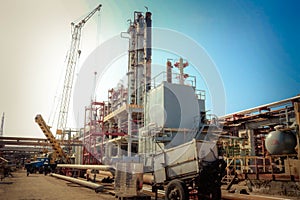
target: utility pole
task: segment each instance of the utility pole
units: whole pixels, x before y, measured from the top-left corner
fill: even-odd
[[[5,113],[3,112],[1,123],[0,133],[0,137],[4,136],[3,135],[4,123]]]

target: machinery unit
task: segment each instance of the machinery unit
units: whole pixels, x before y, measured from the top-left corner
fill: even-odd
[[[159,188],[165,186],[165,199],[189,199],[189,193],[193,190],[197,190],[196,196],[200,199],[204,198],[215,199],[221,199],[221,179],[226,166],[226,164],[223,159],[218,159],[218,151],[214,142],[198,141],[194,139],[191,141],[183,144],[166,150],[154,156],[154,188],[155,192]]]

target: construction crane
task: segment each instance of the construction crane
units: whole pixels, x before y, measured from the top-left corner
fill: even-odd
[[[78,22],[77,23],[73,22],[71,24],[71,33],[72,37],[71,44],[70,48],[67,54],[67,64],[61,102],[58,120],[56,135],[60,135],[60,141],[63,142],[64,140],[65,131],[67,122],[69,106],[72,90],[74,75],[75,70],[78,59],[81,53],[79,49],[81,34],[82,29],[88,20],[98,11],[100,11],[101,5],[100,3],[95,9],[91,11],[88,15]],[[35,118],[35,121],[39,126],[48,140],[51,144],[54,151],[51,160],[53,162],[55,162],[57,157],[60,158],[61,162],[66,163],[70,163],[70,159],[68,155],[64,151],[62,147],[60,146],[60,142],[54,137],[50,129],[50,126],[48,126],[41,115],[37,115]]]
[[[0,132],[0,137],[4,136],[3,135],[3,134],[4,130],[3,132],[4,127],[4,123],[5,113],[3,112],[1,123]]]
[[[49,126],[48,126],[44,120],[41,115],[38,114],[35,118],[35,121],[40,127],[47,139],[50,143],[51,144],[54,151],[51,159],[51,163],[52,165],[55,161],[58,156],[62,162],[65,163],[70,163],[70,159],[68,155],[64,152],[59,143],[55,138],[52,133]]]
[[[77,23],[73,22],[71,24],[71,29],[72,39],[70,49],[68,52],[67,57],[67,64],[63,90],[59,114],[56,134],[60,136],[61,140],[64,140],[65,132],[68,116],[69,106],[72,90],[74,75],[75,70],[78,59],[81,53],[79,49],[81,34],[82,29],[88,20],[98,11],[100,11],[100,9],[102,5],[100,3],[95,9],[91,11],[88,15],[78,22]]]

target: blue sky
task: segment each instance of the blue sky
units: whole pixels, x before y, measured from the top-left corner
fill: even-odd
[[[226,114],[294,96],[300,93],[300,36],[300,14],[298,10],[300,6],[300,1],[294,0],[283,1],[279,0],[250,1],[246,0],[212,0],[208,1],[200,0],[125,0],[46,0],[42,1],[36,0],[18,1],[3,1],[0,8],[1,43],[0,76],[0,89],[1,93],[0,106],[0,112],[6,112],[5,129],[5,134],[12,136],[33,136],[42,137],[43,135],[33,120],[36,114],[42,114],[47,120],[56,95],[56,88],[60,88],[58,79],[64,70],[64,62],[70,39],[70,23],[94,9],[100,2],[103,6],[100,15],[101,19],[100,26],[96,29],[97,21],[96,16],[85,26],[82,43],[82,59],[97,47],[97,43],[101,43],[113,36],[127,30],[128,26],[127,19],[133,18],[133,11],[144,11],[146,5],[153,14],[153,26],[175,30],[189,37],[204,48],[216,65],[224,84],[226,99]],[[152,59],[164,66],[166,59],[157,57]]]
[[[144,6],[148,6],[149,10],[153,13],[153,26],[172,29],[181,32],[194,40],[205,49],[215,63],[223,80],[226,94],[227,105],[226,112],[230,113],[290,97],[300,93],[300,60],[299,56],[300,48],[300,15],[297,9],[299,8],[300,2],[295,0],[283,1],[278,0],[254,1],[242,0],[244,1],[232,0],[224,1],[220,0],[206,1],[198,1],[169,0],[161,1],[156,0],[150,1],[115,1],[111,6],[120,16],[132,17],[132,10],[140,10],[145,11]]]
[[[300,2],[296,1],[193,1],[188,4],[178,0],[178,4],[174,3],[170,8],[169,16],[165,21],[155,22],[160,26],[169,26],[186,34],[191,37],[204,47],[216,64],[223,80],[227,98],[227,113],[233,112],[300,94],[300,77],[299,73],[300,67],[299,57],[300,47],[300,22],[299,24],[300,14],[296,9],[299,8]],[[172,26],[170,21],[172,18],[176,21]]]

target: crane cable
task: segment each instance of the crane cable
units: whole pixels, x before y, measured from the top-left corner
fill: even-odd
[[[52,127],[54,126],[54,122],[56,119],[59,108],[60,103],[61,101],[62,95],[62,91],[63,79],[65,73],[65,69],[63,67],[60,71],[59,79],[57,84],[55,92],[55,96],[54,96],[52,105],[50,111],[48,119],[48,124]],[[64,64],[65,67],[67,61],[68,55],[69,50],[68,49],[65,55]]]

